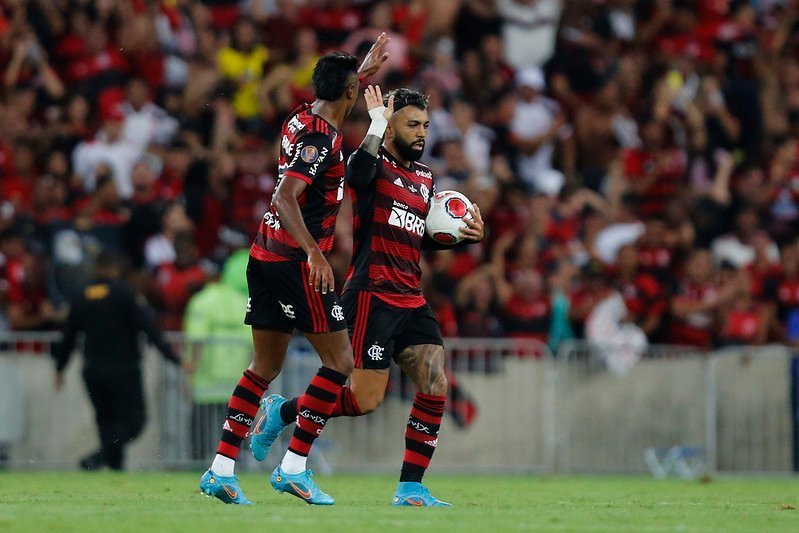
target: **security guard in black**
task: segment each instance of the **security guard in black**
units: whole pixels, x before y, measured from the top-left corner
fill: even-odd
[[[95,410],[101,446],[100,450],[82,460],[80,466],[90,469],[105,465],[113,469],[122,469],[124,460],[124,447],[141,433],[145,422],[145,413],[140,360],[139,334],[143,332],[151,343],[170,361],[179,364],[179,359],[156,326],[147,308],[139,304],[133,290],[126,282],[119,279],[120,267],[113,256],[102,254],[97,260],[94,280],[73,300],[63,334],[63,341],[53,354],[56,360],[56,389],[63,383],[63,372],[74,349],[78,333],[84,333],[84,358],[83,375],[89,396]]]

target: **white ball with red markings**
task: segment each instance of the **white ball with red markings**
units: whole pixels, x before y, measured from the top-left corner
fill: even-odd
[[[459,228],[467,227],[462,218],[467,217],[471,218],[467,210],[472,207],[472,202],[462,193],[451,190],[437,192],[431,199],[426,222],[426,232],[434,240],[442,244],[455,244],[464,239]]]

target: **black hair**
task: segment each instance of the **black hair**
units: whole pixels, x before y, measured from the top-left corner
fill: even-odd
[[[332,52],[321,57],[317,62],[312,75],[312,84],[315,96],[320,100],[335,101],[341,98],[346,90],[349,77],[353,74],[357,74],[358,61],[355,56],[341,52]]]
[[[386,105],[390,96],[394,96],[394,102],[393,107],[395,113],[404,107],[411,105],[421,110],[426,110],[428,106],[428,96],[414,90],[406,88],[401,88],[390,91],[384,98],[384,102]]]
[[[111,269],[121,269],[121,259],[116,253],[110,250],[102,250],[97,256],[94,263],[95,270],[102,271],[107,271]]]

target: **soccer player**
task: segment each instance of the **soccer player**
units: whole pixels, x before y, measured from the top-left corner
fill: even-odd
[[[342,298],[354,352],[355,364],[350,386],[339,389],[331,416],[359,416],[372,412],[382,403],[389,377],[389,365],[393,358],[418,388],[405,432],[406,448],[398,486],[392,501],[392,505],[433,506],[451,506],[431,495],[421,482],[437,444],[437,436],[444,411],[447,388],[443,342],[437,322],[421,291],[421,250],[444,248],[425,235],[425,222],[434,185],[431,170],[417,162],[422,155],[429,124],[426,97],[416,91],[400,89],[389,94],[387,106],[383,108],[380,88],[369,86],[364,93],[372,122],[362,145],[349,159],[346,170],[347,182],[353,190],[355,246],[349,275]],[[253,433],[251,447],[256,459],[263,459],[277,436],[295,419],[302,421],[303,397],[288,400],[274,394],[264,399]],[[467,242],[477,242],[483,238],[485,228],[476,204],[461,230]]]
[[[254,350],[253,361],[240,380],[230,400],[217,453],[210,468],[201,478],[199,490],[226,503],[249,504],[234,474],[235,462],[242,442],[247,435],[263,394],[282,368],[293,329],[304,333],[319,354],[322,366],[297,403],[303,414],[298,422],[285,457],[272,474],[271,483],[275,490],[292,494],[311,504],[330,505],[335,501],[318,488],[306,467],[306,459],[315,439],[320,435],[353,366],[353,358],[342,307],[334,290],[333,272],[326,258],[332,248],[336,218],[344,193],[344,166],[340,128],[358,97],[359,77],[374,74],[388,57],[385,48],[389,39],[382,33],[369,52],[360,68],[354,56],[338,52],[328,54],[319,59],[313,72],[312,80],[316,101],[296,109],[283,124],[278,184],[251,249],[247,273],[249,296],[245,322],[252,327]]]

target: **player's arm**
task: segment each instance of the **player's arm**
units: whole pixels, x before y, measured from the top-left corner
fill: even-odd
[[[134,293],[130,290],[126,288],[121,291],[120,301],[126,307],[128,315],[137,330],[144,333],[151,344],[155,346],[164,358],[177,365],[181,365],[181,360],[171,347],[166,341],[161,331],[156,324],[154,319],[152,310],[145,305],[138,302]]]
[[[272,202],[282,225],[289,233],[307,255],[309,268],[309,284],[324,294],[334,290],[334,279],[332,269],[318,245],[307,229],[299,205],[299,198],[308,185],[318,176],[322,175],[332,159],[332,147],[329,147],[329,138],[320,134],[311,134],[303,139],[302,145],[298,144],[294,157],[285,172],[273,195]]]
[[[380,87],[369,85],[364,92],[367,108],[371,119],[371,123],[366,135],[359,148],[349,158],[345,171],[347,183],[356,188],[368,185],[377,175],[380,163],[378,152],[383,141],[383,137],[389,120],[393,113],[393,96],[390,96],[387,105],[384,105]]]
[[[79,307],[79,302],[73,302],[71,307],[65,324],[62,331],[62,341],[54,347],[52,354],[55,360],[56,370],[54,385],[56,390],[60,390],[63,385],[63,372],[68,364],[75,346],[76,337],[81,328],[78,305]]]
[[[440,250],[457,248],[469,244],[479,242],[484,238],[484,232],[485,228],[478,205],[473,203],[473,207],[468,209],[467,213],[471,216],[462,219],[466,226],[460,228],[460,232],[464,237],[464,239],[453,245],[444,244],[434,240],[425,233],[423,237],[422,250]]]

